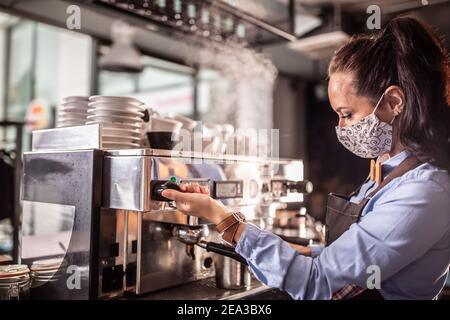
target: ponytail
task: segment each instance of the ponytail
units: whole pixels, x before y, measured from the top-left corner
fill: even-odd
[[[399,17],[390,21],[384,30],[373,35],[356,36],[336,53],[330,64],[329,73],[340,72],[352,72],[356,79],[356,86],[359,94],[374,99],[380,96],[389,85],[396,85],[403,90],[405,97],[405,106],[396,123],[400,141],[405,148],[423,161],[428,161],[441,168],[450,170],[450,65],[448,53],[440,38],[417,19],[409,17]]]

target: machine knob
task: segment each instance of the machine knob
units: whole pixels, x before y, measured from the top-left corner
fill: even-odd
[[[157,201],[171,202],[172,200],[166,198],[162,196],[162,192],[165,190],[170,189],[180,191],[180,187],[177,183],[170,180],[166,181],[152,181],[151,184],[151,199]]]
[[[290,181],[286,182],[286,186],[289,191],[293,192],[297,192],[306,194],[310,194],[313,190],[313,183],[307,180],[303,180],[305,181]]]

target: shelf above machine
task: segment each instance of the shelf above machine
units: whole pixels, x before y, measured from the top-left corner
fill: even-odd
[[[143,22],[154,26],[156,30],[185,35],[190,35],[201,39],[219,42],[234,42],[243,44],[251,47],[263,43],[274,41],[296,41],[296,36],[272,23],[266,21],[225,1],[203,0],[135,0],[128,1],[117,0],[78,0],[98,11],[123,14],[139,19]]]

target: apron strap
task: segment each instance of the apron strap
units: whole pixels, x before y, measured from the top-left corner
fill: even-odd
[[[404,160],[395,168],[392,171],[385,179],[383,179],[382,183],[378,185],[376,189],[372,191],[369,195],[365,197],[362,201],[365,201],[365,203],[373,197],[379,190],[385,186],[394,179],[401,176],[407,172],[419,166],[422,162],[414,156],[410,156]]]

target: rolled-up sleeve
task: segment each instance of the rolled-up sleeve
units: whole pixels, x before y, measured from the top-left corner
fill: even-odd
[[[324,245],[316,245],[312,244],[314,245],[309,245],[309,247],[311,250],[311,255],[312,257],[316,257],[320,255],[324,248]]]
[[[262,230],[252,225],[247,225],[235,250],[246,258],[252,271],[259,280],[269,286],[285,290],[295,299],[330,299],[333,293],[348,284],[354,284],[366,288],[368,275],[367,267],[377,265],[381,271],[381,280],[384,281],[421,256],[448,232],[450,222],[448,213],[450,207],[449,192],[433,181],[412,181],[403,182],[382,196],[360,222],[355,224],[330,246],[323,249],[318,257],[306,257],[301,255],[278,237],[270,232]]]
[[[247,224],[244,232],[236,247],[236,252],[243,256],[247,261],[255,276],[262,282],[268,286],[283,289],[284,287],[284,281],[289,279],[289,274],[291,266],[299,254],[296,250],[292,249],[288,244],[272,233],[262,230],[251,224]],[[305,268],[309,268],[310,259],[305,259],[304,265],[299,261],[294,264],[294,268],[301,270]]]

